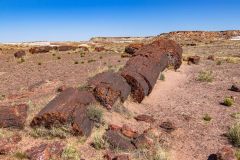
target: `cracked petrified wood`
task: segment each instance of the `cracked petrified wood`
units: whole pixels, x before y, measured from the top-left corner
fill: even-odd
[[[134,53],[134,56],[138,56],[139,55],[152,58],[156,60],[157,62],[161,64],[162,54],[166,54],[168,57],[168,65],[174,66],[175,69],[177,69],[181,66],[182,62],[181,60],[182,58],[182,53],[183,51],[180,45],[175,42],[175,41],[163,38],[159,38],[161,39],[156,40],[152,43],[144,46]]]
[[[79,113],[77,109],[86,107],[91,103],[95,103],[95,99],[91,92],[85,91],[80,91],[77,89],[72,88],[68,88],[62,92],[55,98],[35,116],[31,123],[31,127],[38,126],[44,126],[48,128],[55,124],[64,124],[77,123],[81,124],[83,119],[77,120],[74,117],[78,116],[81,117],[86,115],[87,113],[83,110],[81,110],[85,112]]]
[[[0,106],[0,128],[5,128],[9,127],[16,128],[23,128],[26,120],[27,116],[28,105],[24,104],[18,104],[20,105],[10,106]]]
[[[124,78],[119,74],[111,71],[106,71],[108,72],[105,72],[98,74],[90,79],[88,82],[88,86],[93,90],[95,96],[100,102],[103,106],[107,107],[111,107],[116,102],[119,97],[123,103],[127,98],[130,93],[131,89],[130,87]]]

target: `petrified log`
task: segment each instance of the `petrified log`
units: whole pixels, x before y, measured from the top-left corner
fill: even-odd
[[[111,146],[112,148],[116,149],[120,149],[126,151],[134,150],[135,148],[135,146],[131,143],[130,139],[127,138],[122,136],[119,132],[110,130],[106,132],[103,137]]]
[[[58,51],[64,51],[75,50],[79,47],[74,46],[70,46],[64,45],[66,46],[59,46],[57,47]]]
[[[19,58],[21,58],[26,55],[25,51],[23,50],[19,50],[21,51],[18,51],[14,53],[14,57]]]
[[[138,50],[145,44],[142,43],[133,43],[135,44],[131,44],[126,47],[125,48],[125,52],[132,55],[133,54]]]
[[[69,88],[60,93],[60,95],[55,98],[35,116],[30,125],[33,127],[35,126],[39,126],[41,125],[46,127],[50,127],[55,124],[66,124],[71,122],[73,118],[73,114],[76,108],[82,106],[87,105],[95,101],[94,97],[90,92],[86,91],[80,91],[77,89],[71,88]]]
[[[182,63],[181,58],[182,60],[182,51],[183,51],[180,45],[175,42],[175,41],[163,38],[160,38],[152,43],[144,46],[142,47],[134,53],[134,56],[141,55],[141,56],[150,57],[154,59],[159,63],[161,63],[162,55],[162,54],[166,54],[168,57],[168,65],[170,65],[174,66],[175,69],[178,69]]]
[[[50,51],[52,49],[54,49],[52,47],[48,46],[41,46],[37,47],[34,47],[29,50],[29,52],[33,54],[42,53],[46,53]]]
[[[51,144],[43,143],[38,146],[33,147],[27,150],[26,153],[27,157],[31,160],[43,160],[56,159],[60,159],[65,145],[64,145],[59,142],[55,142]]]
[[[131,94],[134,100],[135,100],[139,103],[141,103],[145,96],[148,95],[149,91],[149,89],[148,85],[143,76],[135,72],[128,70],[123,70],[122,72],[121,70],[121,75],[126,79],[128,83],[131,87]]]
[[[155,120],[152,116],[143,114],[141,115],[137,115],[139,116],[133,117],[138,121],[143,121],[147,123],[153,123]]]
[[[73,114],[72,130],[74,135],[81,136],[86,136],[86,137],[90,136],[92,130],[94,126],[94,121],[90,120],[87,114],[87,110],[88,106],[84,105],[81,106],[76,108]]]
[[[4,128],[10,127],[17,128],[23,128],[26,120],[27,116],[28,105],[24,104],[18,104],[20,105],[10,106],[0,106],[0,129],[1,127]]]
[[[95,97],[101,102],[101,104],[107,107],[108,106],[112,106],[120,96],[121,101],[124,102],[127,98],[130,93],[131,89],[131,88],[126,81],[120,74],[110,71],[107,72],[105,72],[98,74],[92,78],[88,81],[88,86],[93,89]]]
[[[159,76],[160,72],[162,72],[168,65],[168,57],[166,54],[162,54],[160,61],[160,63],[153,59],[149,57],[137,56],[130,58],[122,70],[123,72],[128,71],[136,72],[137,73],[141,75],[147,83],[149,88],[148,94],[150,94]]]
[[[240,92],[240,86],[238,86],[234,84],[234,85],[231,86],[230,90],[236,92]]]

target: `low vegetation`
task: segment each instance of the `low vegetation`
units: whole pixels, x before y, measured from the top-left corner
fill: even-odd
[[[14,157],[19,160],[27,159],[27,155],[24,153],[19,151],[15,153],[14,152]]]
[[[201,71],[198,76],[197,79],[198,81],[205,82],[212,82],[214,78],[213,75],[212,71]]]
[[[49,139],[58,138],[63,139],[67,137],[69,134],[70,136],[70,131],[67,129],[70,128],[66,126],[63,126],[59,127],[52,127],[51,129],[47,129],[42,127],[38,128],[33,128],[35,129],[31,130],[30,135],[31,136],[35,138],[39,138],[43,137]]]
[[[209,114],[205,114],[203,118],[204,121],[209,121],[207,122],[211,121],[212,118],[211,117]]]
[[[234,125],[230,127],[228,134],[228,137],[230,141],[231,141],[234,146],[239,147],[240,147],[240,123],[238,123],[234,124]]]
[[[159,77],[159,80],[164,81],[165,81],[165,76],[162,72]]]
[[[223,105],[230,107],[231,106],[234,104],[234,100],[230,97],[226,97],[224,100]]]
[[[87,115],[89,118],[90,119],[96,122],[97,123],[102,123],[103,121],[103,112],[99,107],[92,105],[88,108]]]
[[[106,141],[103,139],[101,134],[95,134],[93,138],[92,146],[96,149],[98,150],[103,149],[107,148],[106,147]]]
[[[81,157],[77,150],[74,146],[68,145],[69,146],[65,147],[61,156],[62,159],[65,160],[80,160],[80,156]]]

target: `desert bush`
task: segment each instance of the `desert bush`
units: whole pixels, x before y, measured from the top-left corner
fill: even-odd
[[[26,61],[25,60],[24,58],[20,58],[19,60],[18,58],[18,63],[22,63]]]
[[[240,149],[236,150],[235,155],[237,159],[238,160],[240,160],[240,150],[238,150]]]
[[[92,146],[96,149],[98,149],[96,150],[105,149],[106,146],[106,142],[103,138],[101,134],[95,134],[93,138]]]
[[[100,56],[99,59],[102,59],[104,57]]]
[[[75,61],[74,64],[79,64],[79,62],[77,61]]]
[[[81,64],[84,64],[84,61],[81,61]]]
[[[169,157],[167,151],[165,151],[162,147],[158,146],[154,152],[152,159],[153,160],[169,160]]]
[[[216,63],[216,65],[221,65],[222,63],[221,59],[220,61],[219,59]]]
[[[205,82],[212,82],[213,80],[213,78],[212,71],[201,71],[198,76],[197,79],[198,81]]]
[[[35,138],[39,138],[43,137],[48,139],[59,138],[63,139],[67,137],[69,134],[70,136],[70,131],[69,131],[67,126],[62,126],[60,127],[53,127],[50,129],[42,128],[44,127],[35,128],[30,132],[30,136],[34,137]]]
[[[234,146],[239,147],[240,147],[240,123],[238,123],[234,124],[234,125],[230,127],[228,134],[228,137],[230,141],[231,141]]]
[[[54,54],[53,52],[52,56],[56,56],[55,52]]]
[[[87,63],[91,63],[97,61],[93,59],[91,59],[87,61],[89,62]]]
[[[102,123],[103,121],[103,112],[99,107],[92,105],[90,106],[89,107],[87,113],[88,118],[98,123]]]
[[[17,159],[21,160],[26,159],[28,158],[26,154],[27,153],[25,153],[19,151],[15,153],[14,152],[14,157]]]
[[[159,77],[159,80],[164,81],[165,81],[165,76],[162,72]]]
[[[233,113],[230,115],[232,118],[239,119],[240,119],[240,112],[235,112],[237,113]]]
[[[5,99],[7,97],[4,95],[0,95],[0,101]]]
[[[206,114],[205,114],[203,118],[204,121],[211,121],[211,119],[212,119],[210,115]]]
[[[78,153],[76,148],[74,146],[68,145],[69,146],[65,147],[62,153],[61,158],[64,160],[80,160],[80,156],[81,157],[79,153]]]
[[[42,65],[42,63],[40,62],[38,62],[38,65]]]
[[[59,57],[58,55],[57,59],[61,59],[60,55]]]
[[[232,57],[228,57],[226,60],[227,64],[228,63],[236,64],[237,62],[237,60],[236,59]]]
[[[223,105],[230,107],[231,106],[234,104],[234,100],[232,98],[228,97],[227,96],[224,100]]]

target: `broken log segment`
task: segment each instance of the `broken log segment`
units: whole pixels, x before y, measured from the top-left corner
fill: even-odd
[[[131,87],[131,94],[134,100],[135,100],[139,103],[141,103],[145,96],[147,96],[149,92],[149,88],[148,85],[143,76],[135,72],[128,70],[123,70],[122,72],[121,70],[121,75],[126,79],[128,83]]]
[[[21,129],[24,128],[24,125],[26,121],[27,115],[28,105],[24,104],[18,104],[20,105],[10,106],[0,106],[0,128],[9,128],[7,127],[17,128]]]
[[[180,67],[182,63],[181,58],[182,60],[182,53],[183,51],[180,45],[175,42],[175,41],[163,38],[159,38],[161,39],[156,40],[150,44],[146,45],[142,47],[138,50],[136,52],[133,56],[137,56],[139,55],[152,58],[156,60],[159,64],[160,62],[161,64],[162,54],[166,54],[168,57],[168,66],[173,65],[175,70],[179,68]]]
[[[154,59],[141,56],[136,56],[130,59],[126,64],[122,70],[122,72],[129,71],[135,72],[141,75],[147,83],[149,88],[148,95],[150,94],[159,76],[160,72],[162,72],[168,65],[168,57],[166,54],[162,54],[161,63],[156,62]]]
[[[106,71],[108,72],[105,72],[98,74],[90,79],[88,82],[88,87],[92,89],[96,98],[98,99],[103,106],[107,107],[109,106],[110,107],[116,102],[119,97],[123,103],[124,102],[130,94],[131,88],[123,77],[119,74],[111,71]]]
[[[66,124],[71,123],[73,118],[73,114],[76,108],[79,107],[85,106],[96,101],[94,97],[90,92],[86,91],[80,91],[77,89],[72,88],[68,88],[62,92],[55,98],[51,101],[35,116],[30,125],[33,127],[36,126],[44,126],[48,128],[56,124]]]

